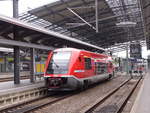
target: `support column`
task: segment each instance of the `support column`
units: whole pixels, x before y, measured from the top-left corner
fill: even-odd
[[[14,84],[20,84],[20,48],[18,46],[14,46]],[[18,18],[18,0],[13,0],[13,16],[14,18]],[[14,25],[14,32],[13,30],[14,36],[14,40],[18,40],[19,38],[17,29]]]
[[[98,26],[99,28],[98,23],[98,0],[95,0],[95,11],[96,23],[96,30],[97,34],[99,31]]]
[[[30,62],[31,66],[30,67],[30,82],[33,83],[35,82],[35,49],[34,48],[30,48],[30,58],[31,56]]]
[[[148,55],[147,63],[149,63],[147,65],[149,71],[150,69],[150,55]]]
[[[18,0],[13,0],[13,16],[14,18],[18,18]]]
[[[7,66],[7,56],[4,56],[4,72],[7,72],[7,68],[6,70]]]
[[[127,43],[126,50],[126,70],[127,76],[129,73],[129,62],[128,49],[128,45]]]
[[[14,84],[20,84],[20,48],[17,46],[15,46],[14,49]]]

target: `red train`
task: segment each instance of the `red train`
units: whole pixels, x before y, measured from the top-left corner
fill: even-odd
[[[72,48],[63,48],[55,50],[54,51],[50,53],[48,57],[44,74],[46,85],[49,91],[50,90],[57,91],[64,90],[62,91],[69,90],[75,90],[75,89],[87,87],[89,85],[105,79],[109,79],[113,77],[114,73],[114,66],[113,66],[111,57],[106,55],[102,54],[95,53],[83,50],[76,49]]]

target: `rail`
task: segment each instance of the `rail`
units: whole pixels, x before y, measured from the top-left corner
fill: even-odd
[[[73,93],[61,96],[62,97],[58,96],[60,97],[53,97],[53,95],[57,96],[55,95],[57,94],[54,94],[49,97],[50,96],[47,96],[40,98],[27,102],[17,105],[1,110],[1,113],[8,113],[6,112],[13,113],[27,113],[41,108],[47,105],[51,105],[57,102],[72,96],[78,93],[79,92],[73,92]]]
[[[97,102],[92,105],[85,110],[81,112],[84,113],[94,113],[94,110],[100,106],[113,95],[116,94],[117,90],[118,91],[124,86],[128,84],[130,80],[131,80],[133,79],[128,79],[128,80],[124,82],[116,88],[113,90],[109,92]],[[121,113],[122,110],[131,96],[134,91],[142,78],[141,76],[138,81],[137,81],[132,89],[125,99],[123,103],[112,112],[110,113]]]

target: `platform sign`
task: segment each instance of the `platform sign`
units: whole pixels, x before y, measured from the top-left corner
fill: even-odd
[[[131,58],[140,59],[142,58],[141,53],[141,45],[139,44],[131,44],[130,47],[130,56]]]

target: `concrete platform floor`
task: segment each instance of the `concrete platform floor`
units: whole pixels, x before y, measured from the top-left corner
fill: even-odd
[[[9,93],[7,92],[11,93],[20,92],[21,91],[33,89],[33,88],[44,87],[44,80],[42,79],[37,79],[35,83],[30,83],[30,80],[28,79],[24,80],[21,80],[20,84],[16,85],[15,85],[13,81],[4,82],[0,82],[0,96]]]
[[[14,73],[10,72],[6,72],[4,73],[0,73],[0,78],[4,78],[13,77],[14,75]],[[22,71],[24,72],[20,72],[21,77],[22,76],[31,74],[30,73],[29,71]]]
[[[130,113],[150,113],[150,70],[149,70],[146,75],[144,79],[143,83],[140,89],[139,93],[137,97]]]

